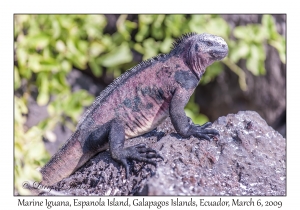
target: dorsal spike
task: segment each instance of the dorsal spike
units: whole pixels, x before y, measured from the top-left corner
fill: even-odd
[[[178,46],[184,41],[190,37],[197,35],[198,34],[194,32],[190,32],[190,33],[183,34],[183,35],[175,40],[172,44],[171,50],[173,50]]]

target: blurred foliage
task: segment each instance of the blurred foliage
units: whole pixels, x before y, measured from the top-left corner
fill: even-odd
[[[14,114],[15,118],[14,122],[15,132],[15,154],[14,158],[15,164],[15,186],[19,186],[17,188],[20,194],[28,194],[27,190],[22,188],[22,184],[24,181],[33,180],[31,179],[37,180],[41,179],[41,174],[35,169],[42,164],[45,163],[49,156],[46,151],[43,143],[41,139],[45,131],[38,127],[39,126],[34,126],[29,129],[26,132],[24,128],[24,124],[26,121],[26,117],[23,115],[28,113],[28,109],[24,102],[24,98],[15,97],[15,103]]]
[[[15,186],[17,191],[22,194],[26,194],[25,190],[21,188],[23,180],[39,180],[40,176],[36,169],[44,165],[49,157],[43,145],[42,138],[55,141],[55,136],[52,131],[59,122],[63,123],[73,130],[85,106],[89,106],[95,98],[83,90],[72,92],[66,78],[73,67],[82,70],[90,68],[95,77],[103,76],[104,71],[116,77],[137,63],[133,58],[133,51],[141,54],[144,60],[161,53],[168,53],[175,38],[192,31],[199,33],[210,33],[223,37],[229,45],[229,54],[227,58],[210,66],[201,80],[201,84],[207,84],[222,72],[224,63],[239,76],[239,81],[242,91],[247,89],[245,73],[237,64],[239,60],[245,59],[248,70],[255,75],[265,75],[264,61],[266,57],[265,48],[266,43],[277,49],[281,60],[285,64],[285,38],[278,34],[274,20],[271,15],[264,15],[261,24],[250,24],[231,29],[227,22],[218,15],[138,15],[138,21],[129,21],[127,14],[119,15],[116,25],[117,31],[111,34],[103,33],[107,23],[105,15],[16,15],[14,31],[15,47],[15,65],[14,69],[15,79],[14,87],[16,92],[15,101]],[[39,106],[47,106],[48,117],[34,126],[28,129],[24,126],[28,112],[28,99],[34,95],[33,93],[37,93],[36,101]],[[193,95],[185,110],[188,116],[192,118],[195,123],[202,124],[209,120],[206,116],[199,113],[200,109],[194,102]]]

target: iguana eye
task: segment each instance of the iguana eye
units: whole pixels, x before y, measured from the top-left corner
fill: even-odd
[[[206,42],[207,46],[213,46],[213,43],[209,41]]]

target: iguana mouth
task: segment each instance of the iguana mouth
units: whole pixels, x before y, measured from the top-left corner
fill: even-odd
[[[228,54],[228,50],[226,49],[214,49],[210,51],[209,54],[212,58],[219,60],[223,59]]]

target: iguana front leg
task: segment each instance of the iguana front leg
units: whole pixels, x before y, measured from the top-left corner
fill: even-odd
[[[156,166],[156,161],[151,158],[163,158],[153,149],[147,148],[145,144],[141,144],[135,145],[131,147],[124,148],[125,136],[125,131],[124,127],[121,122],[115,119],[101,126],[96,129],[90,134],[87,142],[89,142],[88,147],[90,149],[100,147],[96,144],[103,144],[103,140],[108,138],[109,150],[111,155],[113,159],[120,163],[125,167],[126,173],[126,177],[129,178],[129,168],[127,160],[135,160],[144,162],[149,163]]]
[[[190,94],[187,93],[192,93],[192,91],[187,91],[180,89],[176,91],[175,90],[170,106],[170,115],[171,121],[175,129],[180,135],[184,137],[188,137],[192,135],[197,138],[202,139],[210,140],[211,136],[218,135],[220,135],[218,131],[214,129],[207,129],[211,124],[212,123],[208,122],[201,126],[195,124],[187,117],[185,113],[184,108],[187,103],[189,99]]]

